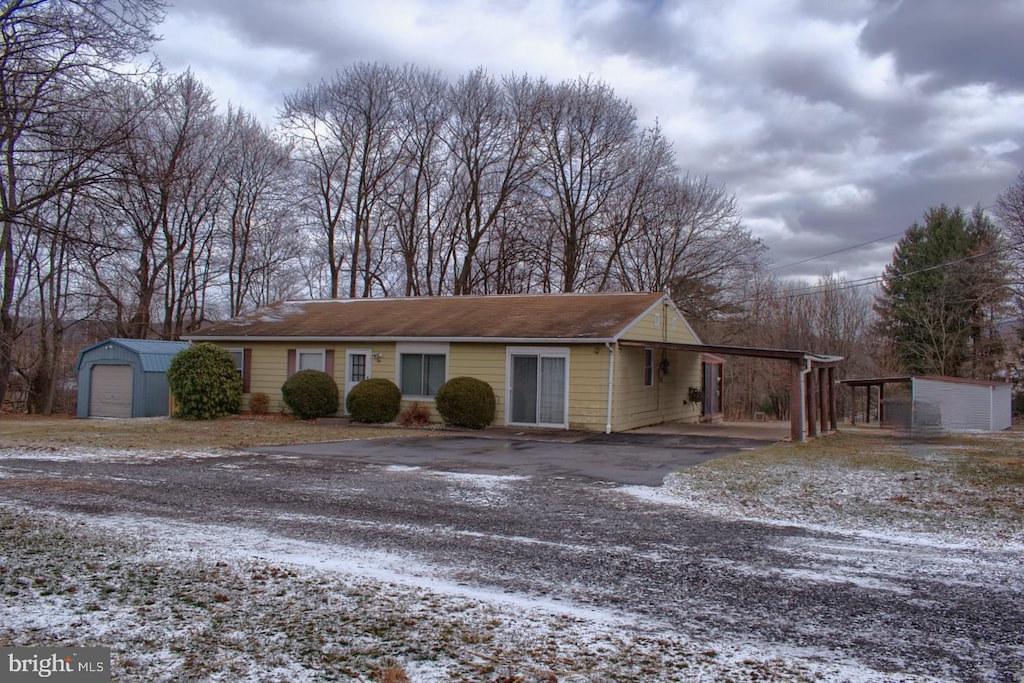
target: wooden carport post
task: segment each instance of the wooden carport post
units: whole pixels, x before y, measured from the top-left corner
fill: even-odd
[[[829,392],[827,384],[827,375],[826,368],[820,368],[817,370],[818,382],[819,416],[820,422],[819,433],[824,435],[829,433],[830,429],[829,404]]]
[[[838,388],[835,379],[835,366],[830,366],[827,370],[827,378],[829,394],[829,404],[830,428],[832,432],[838,431],[838,399],[837,394]]]
[[[816,377],[817,370],[813,369],[806,375],[805,380],[807,387],[807,434],[809,438],[815,438],[818,434],[818,420],[817,411],[818,403],[816,395],[817,384]]]

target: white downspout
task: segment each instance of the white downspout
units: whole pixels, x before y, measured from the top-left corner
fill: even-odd
[[[807,410],[807,394],[805,378],[812,371],[812,362],[809,357],[805,357],[805,367],[800,373],[800,409],[803,416],[802,423],[802,429],[800,437],[801,442],[805,441],[805,434],[809,433],[809,427]]]
[[[608,389],[606,414],[607,416],[605,433],[609,435],[612,431],[612,419],[614,388],[614,364],[615,354],[613,345],[608,341],[604,344],[609,351],[608,380]]]

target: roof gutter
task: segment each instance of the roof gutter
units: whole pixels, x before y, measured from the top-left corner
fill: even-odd
[[[565,344],[600,344],[609,342],[608,337],[577,337],[567,338],[547,337],[543,338],[525,337],[421,337],[399,336],[318,336],[286,335],[264,336],[229,335],[186,335],[181,340],[197,343],[207,341],[244,343],[249,342],[273,342],[306,343],[316,342],[337,344],[360,343],[482,343],[507,344],[544,344],[548,345]]]

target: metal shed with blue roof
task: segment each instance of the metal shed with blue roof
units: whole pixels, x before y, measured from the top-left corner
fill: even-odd
[[[77,365],[78,377],[78,397],[77,414],[78,418],[95,417],[112,417],[125,418],[164,416],[169,414],[169,389],[166,373],[174,356],[190,344],[186,342],[159,341],[112,338],[86,348],[80,352]]]

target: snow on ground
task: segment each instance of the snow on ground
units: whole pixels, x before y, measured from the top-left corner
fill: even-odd
[[[0,577],[5,599],[0,606],[0,645],[75,643],[112,646],[121,680],[254,680],[265,681],[378,680],[387,667],[400,667],[413,681],[482,680],[563,681],[620,680],[882,680],[886,677],[857,663],[833,660],[835,653],[738,641],[698,642],[672,627],[633,614],[541,596],[489,589],[458,580],[458,568],[432,565],[410,556],[290,539],[240,527],[207,525],[136,516],[57,515],[0,504],[0,527],[4,540]],[[926,467],[963,457],[961,448],[928,446],[912,451],[923,470],[889,471],[824,464],[780,464],[758,470],[693,468],[669,477],[663,488],[623,487],[618,491],[649,504],[681,506],[720,517],[807,528],[828,536],[783,536],[774,549],[803,557],[800,567],[776,570],[795,580],[854,585],[897,593],[907,589],[890,578],[907,573],[907,548],[913,548],[913,571],[928,580],[969,584],[973,575],[1020,581],[1024,534],[1019,518],[1000,514],[962,514],[958,500],[985,501],[986,491],[976,491],[944,470],[924,472]],[[527,477],[452,473],[390,465],[395,475],[428,476],[450,483],[449,499],[472,505],[503,505],[508,487]],[[226,455],[216,451],[147,452],[76,448],[58,451],[30,450],[0,451],[1,459],[96,460],[138,462],[169,458],[200,459]],[[430,533],[456,536],[480,533],[437,525]],[[724,560],[733,572],[764,571],[762,567]],[[944,552],[955,549],[1003,550],[1003,555]],[[540,540],[508,536],[510,544]],[[931,680],[902,675],[899,681]]]
[[[0,509],[4,531],[16,526],[28,544],[11,548],[2,565],[6,599],[0,607],[0,645],[76,643],[111,646],[121,680],[170,681],[191,678],[213,681],[376,680],[387,667],[399,667],[415,682],[460,680],[575,681],[612,680],[875,680],[877,674],[847,662],[823,660],[821,653],[772,647],[771,651],[744,643],[696,643],[666,624],[649,623],[631,614],[530,595],[493,591],[447,579],[453,568],[431,566],[404,556],[293,540],[249,530],[133,516],[56,515]],[[39,557],[40,542],[61,558]]]
[[[180,449],[165,451],[154,451],[134,449],[116,449],[89,447],[69,447],[60,449],[50,448],[28,449],[0,449],[0,460],[27,460],[98,462],[111,462],[138,463],[169,459],[178,459],[195,460],[224,457],[228,451],[216,449],[206,450]],[[288,456],[278,456],[283,458]]]
[[[988,487],[974,486],[968,477],[956,474],[956,465],[967,458],[968,446],[915,444],[903,450],[900,455],[920,464],[920,470],[888,470],[817,462],[807,465],[793,463],[731,467],[695,467],[669,475],[661,488],[634,486],[621,489],[635,497],[662,504],[676,505],[725,518],[802,527],[817,531],[853,533],[858,536],[918,543],[1024,550],[1024,525],[1019,512],[1024,506],[1024,489],[1014,486]],[[1010,441],[1005,435],[996,435],[993,441]]]

